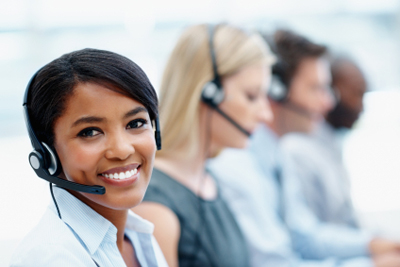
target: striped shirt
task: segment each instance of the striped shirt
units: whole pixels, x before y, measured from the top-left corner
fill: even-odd
[[[116,244],[117,229],[113,224],[65,190],[55,187],[54,194],[63,220],[58,217],[55,206],[52,201],[38,225],[24,238],[15,251],[11,261],[11,266],[101,266],[126,266]],[[155,239],[152,234],[154,225],[130,211],[129,212],[125,230],[125,234],[129,239],[134,247],[137,259],[142,267],[168,266]]]

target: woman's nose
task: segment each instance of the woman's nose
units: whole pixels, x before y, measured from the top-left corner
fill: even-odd
[[[130,141],[129,134],[123,131],[122,132],[113,134],[109,137],[108,148],[106,153],[106,157],[109,159],[113,159],[124,160],[128,158],[130,156],[135,153],[135,149],[133,143]]]
[[[260,107],[258,113],[258,119],[260,123],[267,123],[271,122],[273,118],[273,114],[271,109],[270,104],[267,98],[268,97],[263,97],[263,99],[261,101]]]

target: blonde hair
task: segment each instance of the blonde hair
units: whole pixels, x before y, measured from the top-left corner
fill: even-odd
[[[214,78],[210,50],[208,25],[202,24],[187,28],[179,39],[167,63],[162,79],[160,91],[160,118],[163,148],[156,155],[162,157],[168,155],[192,157],[199,151],[199,116],[202,87]],[[214,33],[213,48],[215,52],[218,72],[221,77],[225,77],[234,74],[244,67],[255,63],[268,62],[272,63],[273,57],[261,36],[256,33],[249,33],[230,25],[224,24],[216,26]]]

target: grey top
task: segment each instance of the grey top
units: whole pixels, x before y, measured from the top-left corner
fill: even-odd
[[[205,200],[199,197],[186,187],[180,183],[159,170],[154,169],[150,183],[144,198],[144,201],[156,202],[166,206],[172,210],[178,217],[180,223],[181,233],[178,247],[179,267],[193,267],[198,266],[205,267],[209,266],[220,267],[240,267],[249,266],[248,253],[244,238],[231,212],[225,202],[220,196],[219,190],[216,200]]]

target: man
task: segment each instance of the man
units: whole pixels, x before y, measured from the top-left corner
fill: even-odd
[[[350,129],[358,118],[363,108],[362,99],[367,87],[365,78],[358,66],[348,58],[341,56],[333,58],[331,67],[332,79],[332,86],[338,99],[335,108],[327,114],[327,121],[321,122],[317,129],[310,134],[291,134],[284,137],[281,142],[283,150],[293,163],[297,176],[300,180],[302,191],[308,206],[320,221],[357,227],[358,225],[356,214],[351,202],[349,179],[342,158],[341,139],[342,129]]]
[[[375,266],[383,267],[400,266],[400,257],[394,252],[399,244],[384,240],[373,240],[369,234],[347,227],[321,223],[305,205],[297,178],[292,172],[292,168],[280,152],[279,137],[289,132],[310,132],[323,119],[323,115],[332,108],[333,98],[329,88],[330,82],[329,65],[325,56],[327,48],[313,43],[305,38],[289,31],[278,31],[274,34],[273,47],[279,59],[273,70],[274,76],[270,93],[271,107],[275,119],[265,124],[253,135],[250,147],[246,150],[237,150],[231,149],[223,151],[220,156],[209,162],[209,170],[218,180],[221,185],[221,190],[242,229],[250,251],[252,266],[262,267],[267,266],[275,267],[286,266],[358,266],[362,267]],[[379,255],[384,255],[371,259],[370,254]]]
[[[353,127],[363,109],[363,96],[367,89],[367,83],[362,71],[353,60],[345,56],[337,56],[332,59],[331,66],[332,86],[337,96],[338,101],[334,109],[329,112],[326,119],[331,126],[336,129],[345,128],[349,129]]]

